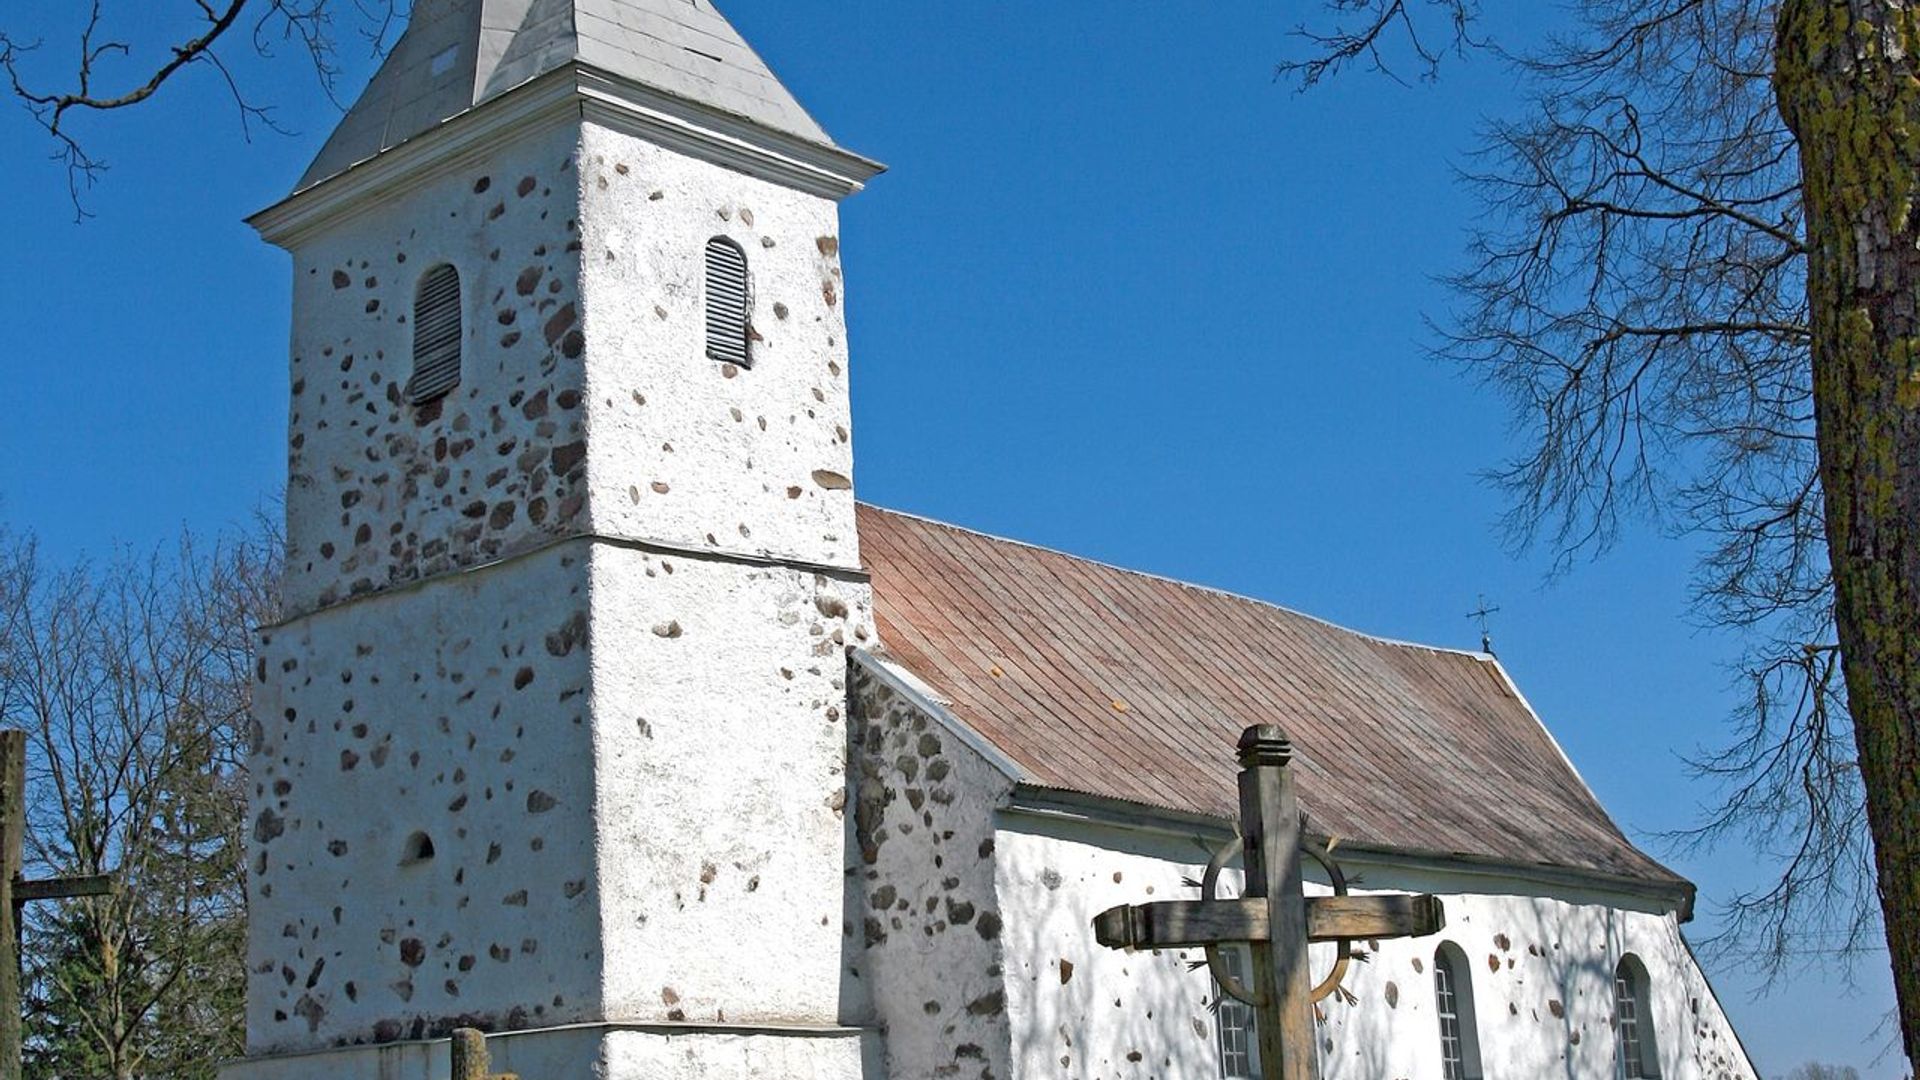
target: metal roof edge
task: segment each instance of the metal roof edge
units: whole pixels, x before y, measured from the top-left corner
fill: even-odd
[[[1604,895],[1652,901],[1676,913],[1682,923],[1692,918],[1695,887],[1677,874],[1668,881],[1551,864],[1532,864],[1467,853],[1381,846],[1340,839],[1334,850],[1343,863],[1427,870],[1438,873],[1587,890]],[[1025,782],[1019,784],[1003,814],[1036,819],[1218,842],[1236,835],[1236,826],[1224,818]],[[1323,846],[1334,839],[1311,831],[1305,836]]]
[[[1015,761],[990,740],[957,716],[950,708],[950,702],[943,698],[925,681],[900,662],[864,648],[855,647],[850,653],[851,659],[950,731],[1005,778],[1016,785],[1027,783],[1026,774]]]
[[[866,182],[885,170],[885,165],[834,145],[826,145],[761,126],[750,120],[577,61],[562,66],[460,112],[433,127],[293,193],[244,219],[266,240],[285,247],[315,229],[360,210],[400,187],[424,182],[491,153],[504,140],[561,119],[590,120],[727,168],[835,201],[862,190]]]
[[[1695,888],[1692,883],[1643,850],[1628,835],[1567,754],[1552,731],[1519,688],[1517,683],[1496,656],[1489,654],[1477,658],[1482,662],[1489,664],[1515,699],[1523,708],[1577,782],[1611,827],[1637,851],[1681,881],[1686,882],[1687,893],[1681,913],[1681,922],[1691,921],[1693,914]]]

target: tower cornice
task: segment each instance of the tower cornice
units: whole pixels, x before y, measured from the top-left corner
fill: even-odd
[[[561,123],[587,121],[640,137],[692,157],[813,195],[838,200],[859,191],[886,166],[855,153],[774,130],[716,108],[625,79],[582,62],[573,62],[457,115],[426,132],[300,191],[246,219],[267,241],[283,247],[294,246],[304,236],[489,155],[500,143]]]

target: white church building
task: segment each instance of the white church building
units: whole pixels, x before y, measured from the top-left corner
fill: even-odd
[[[1694,889],[1625,839],[1494,658],[1377,639],[1268,605],[856,503],[838,204],[881,171],[815,124],[708,0],[419,0],[411,25],[290,197],[252,220],[293,264],[286,621],[263,631],[254,735],[247,1057],[227,1066],[226,1080],[438,1080],[454,1027],[487,1030],[495,1068],[528,1080],[1209,1078],[1258,1076],[1248,1009],[1226,1003],[1193,952],[1114,952],[1095,943],[1090,920],[1108,906],[1190,897],[1211,850],[1233,836],[1235,736],[1252,722],[1288,729],[1308,830],[1365,889],[1438,893],[1448,922],[1440,935],[1369,943],[1314,1027],[1327,1078],[1750,1080],[1756,1075],[1682,936]]]

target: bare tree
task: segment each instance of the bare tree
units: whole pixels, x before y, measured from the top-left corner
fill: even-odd
[[[79,132],[83,116],[113,113],[143,105],[188,73],[204,72],[217,79],[231,98],[244,133],[250,138],[255,127],[278,131],[271,106],[257,100],[232,57],[236,53],[273,60],[287,53],[310,66],[323,92],[332,97],[343,32],[362,37],[375,53],[382,49],[399,17],[398,0],[168,0],[140,7],[138,17],[106,18],[101,0],[92,0],[71,9],[78,17],[70,38],[50,48],[46,41],[0,21],[0,63],[15,98],[47,133],[53,158],[63,165],[77,216],[86,217],[82,196],[108,166]]]
[[[1787,1075],[1785,1080],[1859,1080],[1858,1070],[1850,1066],[1838,1066],[1809,1062],[1799,1066]]]
[[[248,736],[254,627],[274,617],[279,543],[270,533],[232,539],[204,553],[187,541],[171,556],[52,569],[29,539],[0,547],[0,723],[28,731],[28,862],[44,875],[111,873],[124,885],[121,894],[33,906],[25,916],[29,1076],[211,1077],[217,1060],[240,1053],[245,970],[245,742]]]
[[[1463,302],[1456,318],[1436,327],[1441,355],[1469,366],[1506,395],[1529,437],[1524,452],[1495,475],[1513,498],[1508,523],[1517,542],[1546,541],[1564,561],[1607,547],[1627,517],[1644,516],[1707,542],[1694,596],[1704,621],[1738,630],[1748,646],[1741,673],[1751,692],[1733,745],[1696,763],[1724,785],[1725,802],[1691,839],[1741,833],[1780,856],[1782,871],[1773,887],[1732,899],[1726,931],[1774,969],[1805,951],[1858,953],[1883,932],[1892,960],[1905,1052],[1920,1060],[1920,259],[1920,220],[1911,213],[1920,160],[1912,119],[1920,105],[1920,12],[1911,0],[1580,0],[1571,32],[1528,50],[1501,49],[1525,87],[1516,117],[1491,124],[1466,176],[1490,211],[1452,285]],[[1432,77],[1447,50],[1474,47],[1477,10],[1468,0],[1328,0],[1329,24],[1301,30],[1309,50],[1279,69],[1306,87],[1353,64]]]

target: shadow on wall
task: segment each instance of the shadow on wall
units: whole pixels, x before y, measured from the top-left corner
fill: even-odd
[[[1069,826],[1027,828],[1025,822],[1001,830],[997,888],[1008,915],[1007,976],[1014,1060],[1021,1075],[1127,1077],[1220,1076],[1211,978],[1202,967],[1202,950],[1155,950],[1127,953],[1103,948],[1093,938],[1091,923],[1096,914],[1115,905],[1193,898],[1198,892],[1185,881],[1200,877],[1208,852],[1200,842],[1106,831],[1097,835]]]

